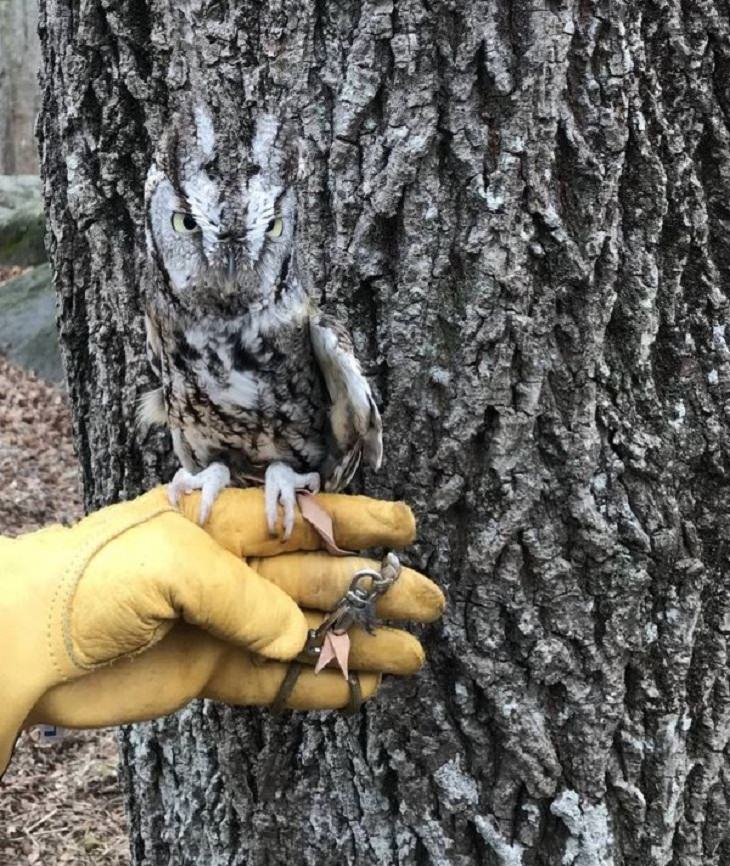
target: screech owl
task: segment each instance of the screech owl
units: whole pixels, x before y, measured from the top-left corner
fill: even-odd
[[[231,483],[242,486],[258,480],[264,483],[267,521],[271,533],[276,531],[279,504],[283,509],[284,538],[292,532],[297,489],[340,491],[349,483],[362,458],[377,469],[383,459],[381,418],[346,331],[319,312],[302,283],[296,261],[296,203],[292,138],[286,127],[269,114],[260,116],[250,136],[217,135],[211,114],[202,106],[178,112],[165,135],[148,173],[145,190],[147,247],[157,275],[146,301],[147,353],[160,387],[142,397],[139,414],[142,425],[163,424],[170,428],[174,450],[182,466],[167,489],[172,502],[193,489],[202,490],[200,522],[204,522],[220,490]]]

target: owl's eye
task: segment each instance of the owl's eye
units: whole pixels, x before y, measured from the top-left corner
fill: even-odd
[[[279,238],[283,231],[283,219],[279,217],[276,217],[269,222],[266,233],[267,237],[272,238]]]
[[[175,231],[183,235],[189,235],[197,231],[199,227],[195,219],[191,214],[182,212],[174,212],[172,216],[172,226]]]

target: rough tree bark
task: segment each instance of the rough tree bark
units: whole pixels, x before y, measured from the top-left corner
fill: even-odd
[[[140,444],[133,430],[134,401],[145,378],[140,297],[143,286],[142,184],[152,145],[196,67],[210,93],[224,86],[241,105],[232,125],[285,98],[298,116],[309,165],[299,187],[299,240],[314,294],[348,320],[385,414],[386,468],[363,479],[367,493],[410,501],[420,517],[420,539],[410,557],[447,587],[450,606],[442,624],[425,632],[431,663],[422,676],[385,686],[380,699],[352,721],[329,715],[271,719],[264,713],[201,704],[159,723],[126,730],[122,738],[135,861],[139,866],[266,864],[532,864],[708,866],[730,862],[728,735],[730,731],[727,396],[730,389],[726,284],[730,253],[730,6],[721,0],[337,0],[209,0],[40,0],[45,86],[40,145],[63,342],[89,508],[134,494],[168,470],[165,439]]]

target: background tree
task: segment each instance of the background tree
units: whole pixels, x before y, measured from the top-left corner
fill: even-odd
[[[33,0],[0,0],[0,174],[38,174],[38,159],[33,127],[39,104],[37,73],[40,61],[39,45],[35,34],[38,17],[38,4]]]
[[[348,320],[385,414],[386,468],[362,482],[367,493],[407,499],[419,513],[421,532],[411,558],[445,585],[451,604],[442,625],[427,632],[431,666],[419,677],[384,687],[380,700],[351,722],[337,716],[269,718],[268,714],[200,704],[166,721],[125,730],[122,739],[136,864],[202,864],[577,864],[717,864],[729,862],[727,742],[730,728],[727,434],[725,401],[730,385],[725,326],[730,214],[730,9],[720,0],[494,0],[168,1],[40,0],[44,67],[41,151],[63,343],[89,508],[134,494],[169,470],[164,438],[142,444],[134,432],[134,404],[145,379],[141,308],[144,254],[142,188],[149,157],[167,118],[197,69],[201,99],[222,89],[239,100],[228,121],[243,128],[264,104],[285,100],[298,116],[307,164],[299,186],[299,246],[315,296]]]

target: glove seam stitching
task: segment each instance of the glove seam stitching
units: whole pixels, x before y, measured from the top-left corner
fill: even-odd
[[[130,530],[166,513],[180,513],[168,506],[142,516],[108,535],[109,520],[103,521],[99,527],[100,532],[108,531],[103,538],[95,538],[87,543],[76,556],[71,559],[56,587],[50,606],[47,630],[47,641],[49,654],[54,668],[60,678],[66,679],[62,666],[54,647],[54,642],[52,638],[54,622],[60,619],[63,643],[70,663],[81,671],[90,671],[109,663],[86,664],[79,659],[73,647],[73,639],[71,633],[71,616],[74,597],[86,570],[95,556],[106,546]]]

